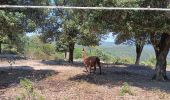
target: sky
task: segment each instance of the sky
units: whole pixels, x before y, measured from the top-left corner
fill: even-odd
[[[107,35],[106,36],[107,38],[106,39],[102,39],[103,42],[114,42],[115,38],[116,37],[113,37],[111,32]]]

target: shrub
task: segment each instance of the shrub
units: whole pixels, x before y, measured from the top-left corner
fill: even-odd
[[[127,93],[130,95],[134,95],[134,93],[131,89],[128,83],[126,82],[124,82],[122,87],[121,88],[119,95],[122,96],[123,96]]]
[[[114,57],[113,60],[112,60],[114,64],[133,64],[134,63],[132,59],[127,57],[121,57],[123,58],[118,57]]]
[[[2,53],[5,54],[16,54],[14,55],[18,54],[20,53],[18,53],[16,48],[12,48],[12,49],[7,48],[3,50]]]
[[[55,54],[55,46],[51,44],[45,44],[42,46],[42,50],[45,54],[50,55]]]
[[[54,44],[55,43],[43,43],[39,37],[37,36],[33,36],[29,38],[27,43],[25,47],[25,56],[32,57],[30,58],[37,59],[44,59],[48,60],[55,59],[55,52],[56,48]]]
[[[32,58],[33,59],[39,59],[37,60],[41,59],[39,60],[44,59],[48,60],[55,59],[55,55],[56,57],[55,52],[55,45],[51,44],[44,44],[36,45],[30,44],[30,46],[26,48],[28,49],[25,51],[25,55]]]
[[[103,61],[107,63],[108,63],[112,60],[112,56],[111,55],[107,53],[102,51],[103,50],[97,49],[93,52],[92,53],[92,54],[97,56]]]
[[[75,48],[74,53],[74,58],[77,59],[82,58],[82,53],[81,48]]]
[[[45,100],[43,96],[39,95],[35,90],[31,81],[25,78],[23,79],[21,79],[20,82],[21,87],[26,91],[22,93],[21,96],[17,96],[16,99],[17,100]]]
[[[56,52],[58,53],[55,53],[54,58],[55,60],[64,59],[64,53],[60,52]]]
[[[141,64],[147,66],[151,67],[152,68],[155,66],[156,62],[156,58],[155,57],[151,57],[146,61],[142,61]]]

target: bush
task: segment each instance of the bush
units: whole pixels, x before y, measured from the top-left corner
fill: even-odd
[[[126,82],[124,82],[122,87],[121,88],[119,95],[122,96],[123,96],[127,93],[130,95],[134,95],[134,93],[131,89],[128,83]]]
[[[74,53],[74,57],[75,59],[79,59],[82,58],[82,53],[81,48],[75,48]]]
[[[115,57],[114,57],[112,61],[113,61],[114,64],[133,64],[134,63],[132,59],[127,57],[121,57],[123,58]]]
[[[34,51],[33,55],[33,59],[48,59],[48,57],[49,55],[44,53],[43,51],[39,50],[35,51]]]
[[[1,52],[4,54],[15,54],[15,55],[19,54],[19,51],[18,53],[16,48],[11,48],[13,49],[6,48],[8,49],[5,49]]]
[[[64,59],[64,53],[60,52],[57,52],[54,56],[54,58],[55,60]]]
[[[101,58],[102,60],[104,53],[103,54],[102,50],[97,49],[94,51],[94,55],[95,55]]]
[[[155,66],[156,62],[156,58],[155,57],[151,57],[146,61],[142,61],[141,64],[147,66],[151,67],[152,68]]]
[[[25,47],[25,56],[32,57],[30,58],[37,59],[43,59],[48,60],[55,59],[55,49],[56,49],[54,44],[52,43],[43,43],[39,37],[37,36],[34,36],[30,37],[28,42]]]
[[[42,46],[42,50],[45,54],[50,55],[55,54],[55,46],[51,44],[45,44]]]
[[[45,100],[43,96],[39,95],[36,91],[33,86],[33,83],[29,80],[25,78],[23,79],[21,79],[20,82],[21,87],[26,91],[22,93],[21,96],[17,96],[16,99],[17,100]]]
[[[93,52],[95,53],[91,53],[97,56],[103,61],[107,63],[111,62],[112,60],[112,56],[107,53],[106,53],[99,49],[97,49]]]

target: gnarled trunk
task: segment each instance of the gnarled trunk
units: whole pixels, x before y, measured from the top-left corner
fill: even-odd
[[[164,55],[166,52],[167,51],[162,51],[160,55],[159,55],[157,59],[155,71],[156,71],[154,77],[152,78],[160,81],[165,80],[167,80],[168,79],[166,73],[166,67],[167,63],[166,58],[168,56]]]
[[[74,49],[75,43],[69,43],[69,63],[73,63],[73,59]]]
[[[170,45],[170,35],[169,35],[165,33],[161,35],[161,40],[156,44],[152,44],[154,45],[154,48],[156,57],[156,61],[155,76],[154,74],[153,79],[160,81],[166,80],[168,79],[166,73],[166,69],[167,63],[166,59],[169,51]],[[153,43],[153,41],[151,42]]]
[[[136,59],[135,64],[138,65],[139,65],[140,61],[141,54],[144,46],[144,44],[141,45],[141,44],[136,43]]]
[[[0,55],[2,52],[2,41],[0,41]]]

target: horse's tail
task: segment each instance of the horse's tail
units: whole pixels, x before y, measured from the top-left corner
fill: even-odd
[[[101,67],[100,58],[98,57],[96,57],[96,61],[98,66],[99,66],[100,72],[101,75]]]

